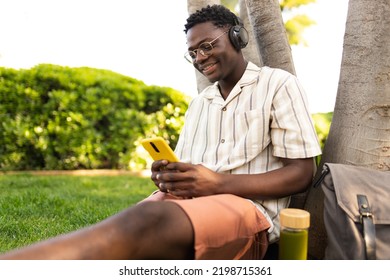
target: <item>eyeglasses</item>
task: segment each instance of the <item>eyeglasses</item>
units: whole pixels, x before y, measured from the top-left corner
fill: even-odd
[[[185,59],[192,64],[195,62],[197,55],[198,51],[202,56],[207,57],[211,55],[212,55],[213,45],[216,41],[218,39],[224,35],[229,31],[225,31],[225,32],[221,34],[210,42],[205,42],[201,43],[197,49],[190,51],[186,52],[184,55]]]

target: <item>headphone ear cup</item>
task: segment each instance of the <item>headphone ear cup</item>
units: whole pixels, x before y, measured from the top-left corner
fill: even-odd
[[[246,47],[248,43],[249,38],[247,30],[242,26],[238,25],[234,25],[236,26],[232,26],[229,31],[229,37],[231,42],[236,50],[238,51],[241,49]]]

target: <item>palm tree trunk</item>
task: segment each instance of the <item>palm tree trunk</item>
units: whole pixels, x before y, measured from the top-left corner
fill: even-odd
[[[254,30],[254,34],[264,65],[283,69],[295,75],[295,70],[291,51],[283,21],[278,0],[245,0],[247,6],[249,18]]]
[[[251,24],[248,16],[248,12],[245,0],[239,0],[239,15],[242,20],[244,24],[245,29],[248,31],[249,39],[248,45],[243,49],[242,50],[244,57],[249,61],[250,61],[260,67],[264,65],[263,64],[258,47],[258,45],[256,42],[254,35],[254,30]]]
[[[389,171],[390,167],[390,16],[390,2],[386,0],[356,0],[349,1],[349,5],[344,40],[344,47],[339,84],[334,113],[332,123],[322,158],[321,167],[324,162],[341,163],[366,167],[378,170]],[[309,251],[313,258],[321,259],[324,255],[326,240],[325,231],[323,223],[323,194],[321,190],[316,188],[309,191],[305,207],[312,215],[311,231],[315,235],[309,236]]]

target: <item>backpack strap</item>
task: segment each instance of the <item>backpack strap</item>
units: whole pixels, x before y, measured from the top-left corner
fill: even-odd
[[[370,206],[368,200],[366,196],[358,194],[357,197],[359,209],[360,217],[360,221],[362,225],[363,229],[363,237],[365,245],[366,251],[366,256],[368,260],[376,260],[376,249],[375,236],[376,238],[375,226],[373,222],[373,217]]]

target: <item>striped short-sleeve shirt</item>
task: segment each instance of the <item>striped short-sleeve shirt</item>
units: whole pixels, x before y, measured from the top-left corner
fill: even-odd
[[[217,83],[208,87],[198,96],[192,100],[187,111],[185,123],[175,150],[181,161],[196,164],[202,164],[215,172],[237,174],[259,174],[282,167],[281,158],[307,158],[319,155],[321,151],[308,107],[304,91],[295,76],[283,70],[266,67],[260,68],[249,62],[244,75],[232,90],[227,99],[223,99],[219,91]],[[270,242],[277,240],[279,236],[279,223],[278,214],[281,209],[287,207],[290,199],[286,197],[281,199],[254,201],[259,210],[263,212],[272,225],[269,231]]]

